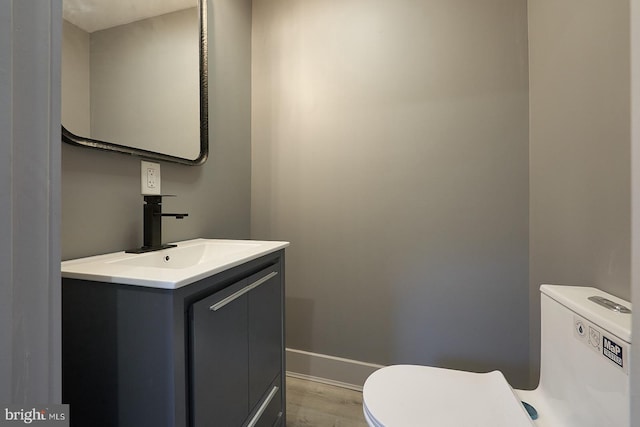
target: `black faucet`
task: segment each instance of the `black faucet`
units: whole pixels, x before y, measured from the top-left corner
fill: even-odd
[[[143,234],[143,246],[139,248],[124,251],[128,253],[142,253],[160,250],[177,246],[178,245],[162,244],[162,217],[167,216],[174,217],[177,219],[181,219],[189,215],[186,213],[162,213],[162,195],[146,195],[144,198],[145,204],[143,210],[144,229]]]

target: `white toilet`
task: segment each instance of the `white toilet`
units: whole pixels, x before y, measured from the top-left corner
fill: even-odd
[[[363,409],[368,424],[373,427],[420,427],[427,426],[450,427],[518,427],[522,426],[551,427],[627,427],[630,421],[629,380],[629,367],[631,343],[631,304],[625,301],[594,288],[551,285],[541,285],[541,369],[539,386],[534,390],[513,390],[500,371],[477,373],[414,365],[396,365],[383,368],[370,375],[363,388]],[[528,402],[535,410],[538,418],[534,421],[520,401]]]

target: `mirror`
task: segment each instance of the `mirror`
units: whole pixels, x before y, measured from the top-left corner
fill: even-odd
[[[62,140],[71,144],[123,153],[153,160],[161,160],[190,165],[202,165],[208,157],[208,105],[207,16],[206,0],[63,0],[62,95]]]

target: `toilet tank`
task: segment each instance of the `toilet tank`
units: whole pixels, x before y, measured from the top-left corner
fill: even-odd
[[[544,425],[545,412],[549,412],[547,419],[553,418],[553,424],[570,427],[628,426],[630,417],[629,380],[629,370],[631,346],[631,314],[621,312],[621,306],[631,309],[630,303],[595,288],[553,285],[541,285],[541,370],[539,387],[535,392],[538,401],[540,421]],[[589,299],[591,297],[601,298],[600,304]]]

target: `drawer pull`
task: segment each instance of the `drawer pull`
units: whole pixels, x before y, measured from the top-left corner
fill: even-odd
[[[248,292],[262,284],[278,274],[276,270],[246,286],[225,298],[209,307],[209,310],[216,311]]]
[[[253,283],[249,285],[250,289],[253,289],[259,286],[277,275],[278,273],[277,271],[273,271],[262,278],[261,278],[257,280]]]
[[[279,389],[279,386],[274,386],[270,392],[259,408],[255,415],[247,425],[247,427],[253,427],[255,426],[266,409],[275,396]]]

